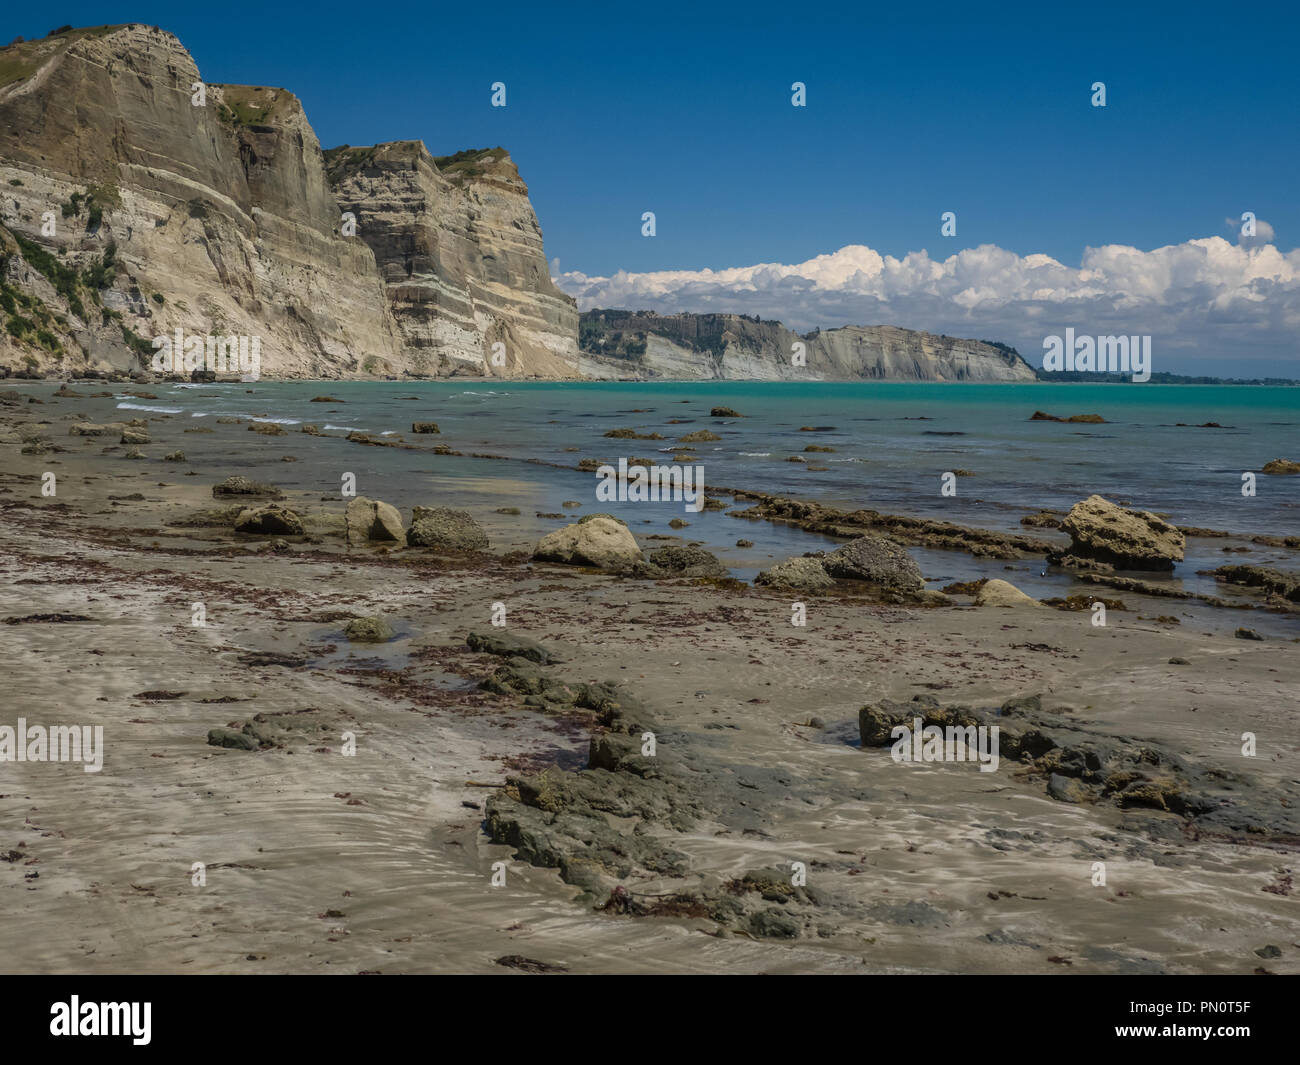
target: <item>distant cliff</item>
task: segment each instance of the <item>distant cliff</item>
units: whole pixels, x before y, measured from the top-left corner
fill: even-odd
[[[730,314],[663,314],[594,309],[582,314],[580,324],[581,369],[586,376],[617,378],[696,378],[782,380],[837,380],[1036,381],[1036,372],[1014,350],[986,342],[941,336],[889,326],[852,326],[798,335],[777,322]]]
[[[196,100],[194,85],[202,80],[193,59],[173,34],[137,24],[67,31],[0,49],[0,366],[15,372],[124,371],[148,366],[158,334],[261,336],[261,372],[268,377],[330,377],[452,373],[564,376],[576,374],[576,308],[551,286],[537,222],[514,166],[504,152],[472,153],[469,166],[453,156],[444,175],[418,142],[331,153],[331,170],[297,98],[284,89],[210,84]],[[345,222],[345,209],[356,215],[354,233]]]

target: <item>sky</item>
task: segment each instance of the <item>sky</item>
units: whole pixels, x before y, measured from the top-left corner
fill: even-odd
[[[107,2],[11,7],[0,17],[0,39],[41,36],[56,26],[145,21],[171,31],[191,50],[206,81],[277,85],[297,93],[324,147],[421,138],[434,154],[499,145],[508,149],[530,188],[554,276],[583,306],[739,312],[782,320],[797,329],[885,323],[1013,343],[1037,365],[1044,336],[1071,326],[1079,333],[1153,334],[1155,370],[1300,377],[1300,62],[1300,11],[1283,4],[1008,4],[662,3],[657,5],[389,2],[366,10],[322,0],[307,8],[225,0],[219,5]],[[491,107],[492,83],[506,83],[506,107]],[[806,107],[791,106],[794,82],[806,85]],[[941,215],[955,213],[956,235],[941,235]],[[1255,238],[1240,234],[1247,210],[1257,218]],[[1094,82],[1105,82],[1106,107],[1093,106]],[[646,211],[655,213],[655,235],[642,235]]]

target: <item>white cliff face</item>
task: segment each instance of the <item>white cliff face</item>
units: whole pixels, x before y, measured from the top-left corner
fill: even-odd
[[[357,217],[357,234],[375,253],[405,348],[423,373],[442,375],[458,370],[495,376],[578,377],[577,312],[573,300],[554,287],[549,276],[538,222],[513,162],[502,149],[460,153],[436,162],[421,142],[406,141],[361,148],[345,147],[329,151],[329,175],[341,205]]]
[[[4,195],[0,225],[51,252],[74,271],[96,264],[113,245],[115,261],[100,285],[77,280],[49,307],[69,324],[61,335],[62,358],[12,338],[0,362],[39,361],[43,367],[132,370],[148,363],[148,338],[175,333],[261,336],[262,373],[277,376],[350,377],[381,366],[401,370],[402,356],[372,255],[363,244],[340,237],[338,210],[325,180],[320,148],[296,98],[285,90],[210,85],[203,106],[194,106],[192,86],[202,78],[189,54],[172,35],[139,24],[70,34],[5,49],[31,68],[31,74],[0,88],[0,180]],[[52,210],[55,232],[41,231]]]
[[[474,153],[441,173],[421,144],[383,146],[374,169],[337,168],[350,197],[341,207],[316,136],[294,94],[270,87],[206,85],[203,106],[194,106],[194,84],[203,80],[191,56],[173,35],[140,24],[78,31],[4,48],[0,90],[0,254],[7,303],[41,290],[39,305],[22,309],[19,335],[0,329],[0,364],[13,370],[124,371],[149,367],[155,335],[240,335],[260,338],[263,376],[321,378],[468,372],[505,376],[576,376],[576,313],[573,301],[551,285],[540,230],[515,167],[504,152]],[[344,222],[344,209],[360,216],[355,235]]]
[[[1018,356],[989,344],[886,326],[852,326],[799,336],[777,322],[766,322],[737,315],[660,315],[644,312],[594,311],[583,314],[581,330],[585,369],[593,375],[635,377],[794,380],[1036,381],[1036,373]]]

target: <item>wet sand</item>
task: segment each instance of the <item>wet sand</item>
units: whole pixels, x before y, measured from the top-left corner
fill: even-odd
[[[1263,837],[1211,838],[1171,812],[1058,802],[1009,759],[993,774],[965,765],[902,765],[858,745],[857,712],[864,704],[928,693],[945,702],[993,705],[1026,694],[1106,735],[1150,739],[1204,766],[1247,776],[1258,794],[1294,795],[1300,771],[1294,716],[1300,657],[1291,639],[1247,641],[1115,611],[1099,630],[1085,613],[958,606],[917,610],[836,598],[810,601],[806,628],[791,626],[789,598],[686,581],[637,581],[529,561],[508,517],[483,511],[494,554],[462,556],[346,545],[336,531],[345,501],[293,496],[318,543],[294,542],[278,553],[263,540],[173,523],[214,504],[210,486],[241,470],[208,451],[183,464],[158,460],[169,449],[194,444],[176,422],[150,422],[149,460],[127,461],[115,438],[66,438],[54,419],[49,436],[68,451],[28,456],[6,435],[0,489],[0,619],[66,613],[90,620],[0,625],[7,667],[1,723],[103,724],[106,750],[102,773],[71,764],[0,762],[0,852],[19,856],[0,865],[0,958],[9,972],[510,972],[496,960],[514,954],[577,972],[1300,972],[1300,922],[1290,884],[1297,849],[1284,824]],[[725,930],[711,918],[627,917],[598,912],[553,870],[530,866],[482,831],[487,797],[516,773],[585,767],[592,724],[581,715],[543,714],[476,686],[503,662],[465,646],[468,632],[488,632],[495,602],[506,604],[509,633],[531,637],[565,657],[557,675],[622,684],[664,724],[662,736],[743,796],[745,823],[704,820],[685,832],[645,826],[690,859],[686,876],[633,875],[625,887],[639,896],[718,891],[748,871],[803,862],[820,898],[810,928],[791,940]],[[208,729],[290,710],[317,730],[281,747],[250,752],[209,746]],[[383,613],[399,637],[378,647],[347,643],[340,618]],[[33,415],[62,420],[76,403],[4,411],[6,432]],[[56,471],[58,496],[42,498],[40,474]],[[1244,731],[1258,735],[1257,757],[1241,756]],[[191,884],[193,862],[206,863],[206,886]],[[191,626],[193,603],[205,604],[207,626]],[[1092,886],[1096,861],[1106,862],[1106,886]],[[344,732],[356,735],[356,756],[341,754]],[[493,863],[505,861],[505,885],[492,886]]]

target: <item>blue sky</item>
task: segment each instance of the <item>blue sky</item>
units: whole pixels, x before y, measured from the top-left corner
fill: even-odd
[[[898,258],[925,249],[934,260],[987,243],[1022,256],[1041,252],[1077,269],[1086,247],[1117,243],[1150,249],[1215,235],[1237,241],[1224,222],[1248,209],[1271,224],[1281,251],[1296,249],[1300,132],[1299,15],[1282,5],[1110,4],[1047,5],[679,4],[628,7],[606,4],[388,3],[367,9],[321,1],[307,9],[231,1],[219,5],[104,2],[8,10],[2,37],[41,36],[56,25],[146,21],[178,34],[209,81],[281,85],[299,94],[324,147],[419,137],[436,154],[499,144],[510,150],[531,190],[550,256],[562,270],[594,276],[800,262],[855,244]],[[939,236],[939,215],[957,212],[957,238]],[[490,84],[507,83],[508,107],[489,106]],[[793,81],[807,83],[808,107],[789,104]],[[1091,107],[1091,84],[1106,82],[1107,107]],[[641,213],[657,216],[656,238],[641,237]],[[765,316],[782,316],[778,298]]]

